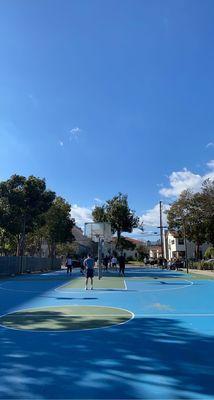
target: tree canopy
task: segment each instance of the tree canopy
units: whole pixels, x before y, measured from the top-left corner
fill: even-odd
[[[96,222],[108,222],[111,224],[112,232],[117,234],[117,245],[119,245],[120,240],[122,232],[132,232],[133,228],[137,227],[139,223],[139,218],[136,216],[134,211],[129,208],[128,201],[128,196],[120,193],[111,199],[106,201],[105,205],[95,207],[92,213],[93,220]]]
[[[74,221],[70,215],[71,208],[70,204],[66,202],[62,197],[56,197],[52,205],[46,214],[45,219],[46,223],[43,229],[44,235],[50,245],[52,257],[55,255],[56,245],[68,242],[72,242],[74,238],[72,233],[72,229],[74,225]]]
[[[33,176],[26,177],[18,175],[13,175],[11,178],[0,183],[0,227],[10,234],[18,236],[18,254],[23,254],[25,242],[25,234],[31,232],[37,227],[42,226],[45,222],[43,216],[51,206],[55,197],[55,192],[46,189],[46,184],[44,179],[37,178]]]
[[[168,224],[170,230],[174,230],[181,236],[185,237],[196,244],[196,253],[199,254],[199,246],[205,242],[214,244],[214,228],[213,230],[214,222],[214,181],[207,180],[203,183],[201,192],[194,193],[188,190],[182,192],[178,199],[172,204],[167,214]]]

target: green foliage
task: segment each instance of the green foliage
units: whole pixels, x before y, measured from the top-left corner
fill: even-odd
[[[11,234],[4,229],[0,228],[0,255],[16,255],[17,247],[17,238],[16,236]]]
[[[122,252],[124,250],[129,250],[133,251],[136,247],[136,245],[129,240],[123,237],[120,237],[120,239],[118,245],[118,249]]]
[[[72,234],[72,229],[74,225],[74,220],[70,216],[71,206],[64,199],[60,197],[56,197],[53,204],[48,211],[45,216],[46,223],[43,230],[44,237],[48,240],[49,245],[51,246],[51,250],[52,256],[55,255],[56,249],[56,244],[64,243],[68,242],[72,242],[73,238],[74,238]]]
[[[139,218],[136,216],[134,211],[129,208],[127,195],[122,195],[124,194],[120,193],[111,199],[107,201],[105,205],[101,207],[99,206],[95,208],[92,214],[94,222],[101,222],[105,221],[111,223],[112,233],[117,233],[117,245],[119,245],[120,240],[122,232],[132,232],[133,228],[137,227],[139,223]]]
[[[19,252],[20,256],[24,251],[26,233],[32,232],[38,227],[42,226],[44,223],[44,215],[50,207],[55,197],[55,193],[46,189],[45,180],[30,176],[28,178],[18,175],[13,175],[11,178],[0,183],[0,227],[4,229],[9,234],[18,236]]]
[[[67,243],[58,243],[56,246],[56,255],[60,256],[64,256],[65,257],[69,254],[73,257],[75,254],[76,256],[77,248],[75,243],[65,242]]]
[[[201,269],[204,270],[213,270],[214,268],[214,262],[202,261],[201,264]]]
[[[209,247],[205,252],[204,256],[207,260],[208,259],[214,258],[214,247]]]
[[[202,188],[201,199],[201,207],[203,211],[203,215],[205,227],[206,241],[214,246],[214,182],[209,179],[208,179],[203,182]]]
[[[143,244],[142,245],[138,245],[137,248],[138,257],[138,261],[143,261],[146,256],[148,256],[149,252],[147,246]]]
[[[129,262],[127,263],[134,261],[134,260],[133,256],[129,256],[126,258],[126,262]]]
[[[183,191],[177,201],[175,201],[172,205],[167,215],[169,229],[177,232],[181,237],[185,237],[191,241],[195,242],[196,246],[196,253],[198,258],[199,252],[199,246],[205,242],[207,238],[206,229],[206,223],[204,213],[204,209],[202,206],[202,193],[196,193],[194,194],[190,191]]]
[[[105,206],[96,206],[92,212],[92,216],[94,221],[97,222],[107,222],[107,217],[106,213]]]

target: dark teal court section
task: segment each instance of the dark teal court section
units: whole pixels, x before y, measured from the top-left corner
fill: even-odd
[[[167,272],[156,269],[130,269],[126,269],[125,290],[96,288],[92,291],[78,290],[60,290],[62,285],[79,277],[80,273],[76,270],[71,278],[66,276],[64,271],[46,275],[26,276],[0,281],[0,314],[15,313],[24,309],[37,309],[43,307],[94,306],[116,307],[133,312],[134,318],[124,324],[100,329],[66,332],[33,332],[8,329],[0,326],[0,399],[7,399],[163,399],[214,399],[213,369],[214,349],[214,307],[213,303],[214,281],[209,279],[197,280],[183,272]],[[110,272],[108,274],[113,276],[118,272]]]

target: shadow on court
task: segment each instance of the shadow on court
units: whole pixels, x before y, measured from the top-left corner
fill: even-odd
[[[1,329],[0,351],[1,365],[0,398],[21,399],[31,398],[44,399],[86,399],[99,398],[110,399],[121,398],[125,399],[142,398],[149,399],[168,398],[185,399],[214,397],[213,365],[214,353],[214,338],[186,329],[176,319],[152,318],[136,318],[128,323],[105,330],[59,333],[36,333],[24,332]]]

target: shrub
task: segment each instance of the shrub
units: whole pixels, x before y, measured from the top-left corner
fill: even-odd
[[[206,248],[208,249],[206,250],[204,255],[205,259],[207,259],[214,258],[214,247],[208,247],[210,248]]]

